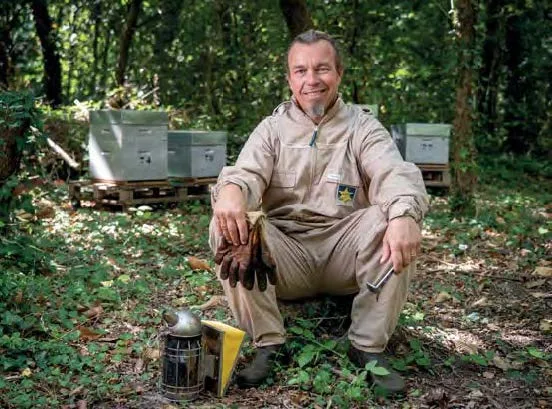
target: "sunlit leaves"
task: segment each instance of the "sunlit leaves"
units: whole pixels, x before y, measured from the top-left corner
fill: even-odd
[[[389,374],[390,372],[385,368],[381,366],[378,366],[377,361],[374,360],[369,362],[365,365],[365,370],[377,376],[384,376]]]
[[[302,349],[300,353],[296,358],[297,362],[300,367],[303,367],[307,365],[317,356],[318,352],[314,345],[310,344],[308,344]]]

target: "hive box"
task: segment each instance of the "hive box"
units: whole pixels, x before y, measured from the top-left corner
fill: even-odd
[[[177,130],[168,132],[168,174],[169,178],[191,178],[216,177],[220,172],[226,163],[226,151],[227,133],[223,131],[211,131]]]
[[[418,164],[448,164],[449,160],[449,144],[451,125],[447,124],[407,123],[406,124],[392,125],[391,130],[392,136],[400,151],[403,157],[406,161]]]
[[[90,125],[88,146],[90,175],[93,179],[109,181],[134,181],[163,180],[167,178],[167,143],[168,117],[166,112],[152,111],[112,110],[90,111]]]

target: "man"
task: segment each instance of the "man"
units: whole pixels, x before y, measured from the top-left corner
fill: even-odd
[[[353,302],[349,332],[351,361],[360,367],[373,360],[390,371],[390,375],[373,378],[376,384],[392,393],[404,391],[404,381],[389,365],[382,354],[394,329],[406,298],[409,276],[414,269],[414,261],[420,249],[421,235],[419,225],[427,207],[425,188],[420,172],[414,165],[403,161],[389,134],[375,118],[356,107],[344,104],[337,92],[344,70],[335,41],[325,33],[311,30],[294,38],[288,51],[287,80],[293,95],[292,100],[281,105],[258,125],[244,146],[234,166],[224,168],[213,191],[213,219],[211,225],[211,248],[217,253],[218,269],[223,287],[235,318],[251,337],[256,347],[256,354],[251,364],[237,375],[238,386],[244,387],[259,386],[269,375],[274,356],[285,341],[285,331],[276,299],[295,299],[325,293],[341,295],[357,293]],[[266,276],[262,281],[257,263],[257,286],[246,284],[242,274],[250,260],[249,254],[245,264],[238,259],[249,240],[247,212],[260,208],[267,217],[263,222],[262,247],[275,264],[276,274],[265,292]],[[367,283],[373,283],[392,266],[396,272],[377,297],[368,290]],[[227,280],[229,268],[235,273],[234,279]],[[235,250],[234,256],[223,258],[231,249]],[[243,283],[236,279],[239,270]]]

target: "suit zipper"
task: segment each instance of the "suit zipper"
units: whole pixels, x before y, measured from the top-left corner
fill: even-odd
[[[318,134],[318,130],[319,126],[317,125],[315,128],[309,144],[310,147],[313,147],[316,141],[316,139]]]
[[[311,158],[310,180],[309,181],[307,193],[307,197],[309,197],[311,192],[312,185],[314,181],[315,172],[317,155],[316,142],[319,130],[319,125],[316,125],[313,132],[311,139],[309,143],[311,150],[310,154]]]

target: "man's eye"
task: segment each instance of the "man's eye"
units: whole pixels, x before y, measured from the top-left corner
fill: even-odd
[[[327,67],[320,67],[322,68],[318,68],[318,72],[320,72],[324,73],[329,71],[329,68]]]
[[[303,74],[307,71],[304,69],[298,69],[300,70],[296,70],[295,73],[298,74]]]

